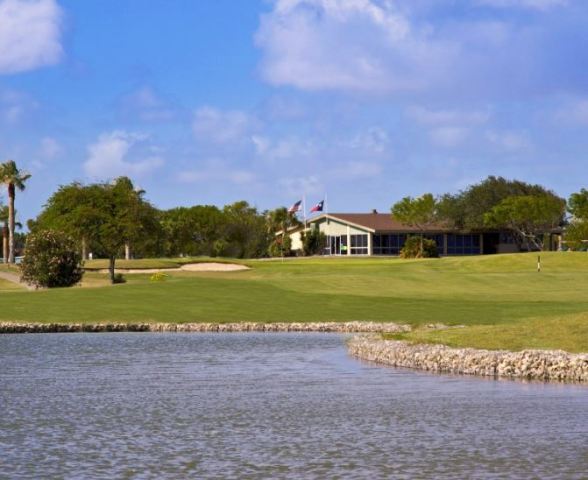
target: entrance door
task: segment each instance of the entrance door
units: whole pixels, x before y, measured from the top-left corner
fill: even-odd
[[[330,236],[330,251],[331,255],[347,255],[347,235],[341,236]]]

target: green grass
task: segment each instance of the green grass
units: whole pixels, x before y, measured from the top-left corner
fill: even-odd
[[[420,329],[407,334],[384,335],[385,338],[392,338],[398,340],[407,340],[414,343],[440,343],[453,347],[470,347],[493,350],[504,349],[516,351],[526,349],[560,349],[572,352],[588,352],[588,312],[570,315],[545,318],[533,318],[506,325],[475,325],[462,328],[454,328],[446,330],[432,330]]]
[[[281,261],[249,261],[250,271],[215,273],[170,272],[168,280],[160,283],[150,282],[147,274],[127,275],[128,284],[108,286],[104,274],[88,273],[83,284],[94,288],[75,288],[35,292],[17,291],[0,291],[0,321],[55,322],[132,322],[347,321],[358,320],[408,323],[417,326],[430,323],[469,326],[465,328],[439,332],[419,332],[423,341],[439,341],[454,345],[486,346],[490,348],[521,348],[538,346],[588,351],[582,339],[575,343],[565,343],[566,336],[588,337],[581,328],[587,321],[588,299],[588,253],[551,252],[542,254],[543,272],[536,273],[536,254],[524,254],[477,257],[455,257],[425,260],[403,260],[394,258],[308,259]],[[157,268],[162,265],[212,260],[199,258],[139,260],[116,264],[125,268]],[[533,337],[525,333],[530,330],[541,333]],[[481,340],[497,338],[494,344]]]
[[[0,278],[0,294],[3,292],[17,291],[22,290],[25,288],[21,286],[12,282]]]

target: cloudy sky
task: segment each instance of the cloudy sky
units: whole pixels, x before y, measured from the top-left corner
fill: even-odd
[[[386,210],[401,196],[455,191],[492,174],[542,183],[564,196],[588,184],[588,1],[579,0],[0,0],[0,160],[12,159],[34,175],[18,204],[21,221],[36,215],[56,186],[74,181],[91,182],[129,174],[158,207],[200,204],[224,204],[244,198],[262,209],[291,204],[305,194],[309,205],[327,194],[330,211]]]

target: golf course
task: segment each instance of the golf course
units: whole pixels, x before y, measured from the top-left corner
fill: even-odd
[[[36,323],[167,322],[173,323],[200,322],[277,322],[384,321],[412,325],[414,331],[392,337],[423,343],[442,343],[450,346],[518,350],[529,348],[565,350],[571,352],[588,352],[588,254],[581,252],[546,252],[541,254],[542,271],[537,273],[537,254],[520,254],[413,260],[394,258],[308,258],[304,259],[229,261],[249,266],[248,270],[229,272],[197,272],[177,270],[181,264],[216,261],[203,258],[129,260],[117,262],[117,269],[170,269],[161,281],[153,281],[152,273],[125,274],[126,284],[110,285],[106,273],[99,273],[106,263],[100,260],[88,261],[82,285],[70,288],[28,291],[19,285],[0,279],[0,322]],[[426,327],[432,324],[442,324],[456,328],[436,330]]]

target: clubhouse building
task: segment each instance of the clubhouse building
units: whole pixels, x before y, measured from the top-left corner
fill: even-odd
[[[323,254],[337,256],[341,255],[388,256],[398,255],[408,237],[422,234],[418,228],[405,225],[393,219],[391,215],[379,213],[375,210],[370,213],[334,213],[322,214],[307,221],[306,229],[318,228],[326,237],[328,243]],[[511,234],[506,231],[482,231],[460,232],[439,225],[428,227],[423,233],[425,237],[435,241],[440,255],[473,255],[503,253],[513,253],[521,251]],[[293,228],[289,233],[294,251],[302,251],[302,233],[305,227]],[[559,244],[559,235],[551,233],[547,248],[556,250]]]

